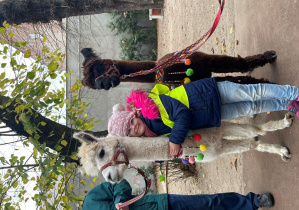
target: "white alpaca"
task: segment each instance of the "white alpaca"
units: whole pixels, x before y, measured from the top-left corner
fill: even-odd
[[[262,152],[267,152],[280,155],[283,161],[287,161],[292,157],[287,148],[277,144],[262,144],[254,139],[259,135],[264,135],[269,131],[274,131],[285,128],[291,125],[293,119],[292,115],[287,114],[284,119],[276,121],[271,121],[264,124],[254,125],[239,124],[228,122],[222,122],[221,127],[194,130],[193,133],[199,133],[202,137],[200,142],[187,138],[182,145],[183,148],[205,144],[208,150],[201,152],[205,158],[200,162],[210,162],[223,155],[244,152],[253,149]],[[119,150],[124,150],[127,156],[130,161],[142,161],[169,160],[172,158],[168,156],[168,147],[169,139],[166,137],[128,137],[110,136],[98,138],[86,133],[81,132],[73,134],[75,138],[83,142],[78,151],[78,155],[81,159],[82,167],[83,171],[88,175],[93,176],[97,176],[103,166],[110,162],[115,154]],[[118,164],[113,165],[104,169],[102,173],[106,181],[115,182],[121,181],[123,177],[123,173],[127,168],[126,164]],[[195,156],[200,152],[199,149],[188,149],[183,150],[182,159],[186,156]],[[124,160],[124,156],[121,154],[118,160]]]

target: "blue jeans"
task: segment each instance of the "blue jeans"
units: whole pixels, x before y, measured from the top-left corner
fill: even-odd
[[[220,94],[222,106],[222,114],[221,119],[229,119],[244,116],[248,116],[260,113],[272,111],[287,110],[289,103],[293,100],[297,99],[299,95],[299,88],[295,86],[286,85],[266,84],[247,84],[249,85],[239,84],[227,81],[217,82],[218,89]]]
[[[237,193],[218,193],[220,194],[200,195],[179,195],[169,194],[168,199],[168,209],[171,210],[255,210],[259,208],[257,200],[257,194],[249,193],[245,196]]]

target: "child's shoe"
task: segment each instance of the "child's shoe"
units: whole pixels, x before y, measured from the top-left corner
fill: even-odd
[[[287,108],[287,109],[295,114],[296,114],[297,117],[299,117],[299,101],[295,100],[292,100],[288,107]]]

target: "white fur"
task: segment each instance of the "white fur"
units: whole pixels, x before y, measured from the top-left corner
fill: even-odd
[[[204,153],[204,159],[200,162],[210,162],[223,155],[244,152],[253,149],[263,152],[267,152],[277,154],[281,156],[282,160],[287,161],[292,157],[287,148],[276,144],[263,144],[253,138],[259,135],[264,135],[269,131],[273,131],[285,128],[291,125],[293,116],[286,115],[284,119],[276,121],[271,121],[264,124],[256,125],[238,124],[230,122],[222,122],[221,127],[217,127],[205,129],[194,130],[193,134],[198,133],[202,136],[201,141],[197,142],[188,138],[187,137],[182,145],[183,148],[203,144],[207,145],[207,150],[200,153]],[[96,176],[103,165],[111,161],[113,156],[119,148],[125,149],[127,155],[130,161],[140,161],[169,160],[172,158],[168,156],[168,145],[169,141],[168,137],[121,137],[110,135],[106,137],[97,138],[85,133],[75,133],[74,137],[84,142],[79,148],[78,155],[81,159],[82,167],[87,175]],[[114,182],[119,182],[123,177],[123,171],[127,168],[125,164],[107,167],[103,172],[103,175],[107,181]],[[199,149],[184,149],[182,157],[189,156],[195,156],[200,152]],[[102,149],[105,150],[105,154],[101,159],[99,155]],[[118,160],[125,160],[121,154]]]

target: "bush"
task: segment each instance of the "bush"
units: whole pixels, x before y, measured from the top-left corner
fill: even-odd
[[[143,10],[141,11],[132,11],[115,13],[111,13],[112,18],[111,22],[107,24],[107,27],[116,32],[115,34],[118,35],[123,34],[123,37],[120,42],[120,46],[122,50],[121,59],[126,60],[156,60],[157,53],[156,50],[157,37],[156,20],[148,21],[148,10]]]

